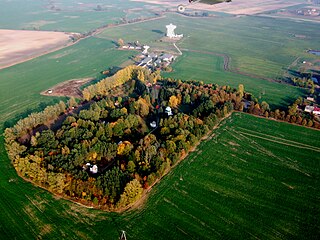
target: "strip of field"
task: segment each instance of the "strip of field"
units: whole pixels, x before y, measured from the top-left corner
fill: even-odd
[[[273,10],[301,4],[303,2],[293,2],[289,0],[269,0],[265,1],[257,0],[235,0],[229,3],[223,3],[212,5],[204,4],[200,3],[188,5],[187,0],[164,1],[154,0],[130,0],[132,1],[136,1],[150,3],[159,4],[169,6],[177,6],[180,4],[186,5],[190,8],[195,9],[207,11],[212,11],[223,12],[233,14],[256,14],[261,12]]]
[[[82,97],[82,93],[80,89],[80,87],[89,82],[94,79],[92,78],[85,78],[81,79],[72,79],[65,82],[60,83],[40,93],[43,95],[48,96],[63,96],[70,97],[81,98]]]
[[[0,29],[0,69],[19,63],[40,55],[44,54],[62,47],[66,45],[70,41],[69,34],[61,32],[35,31],[12,30],[8,30]]]

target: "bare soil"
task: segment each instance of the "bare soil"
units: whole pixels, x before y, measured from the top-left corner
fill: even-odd
[[[80,89],[80,87],[89,82],[93,80],[93,78],[83,78],[81,79],[74,79],[64,82],[58,84],[49,89],[45,90],[46,91],[41,92],[41,95],[50,96],[65,96],[69,97],[82,98],[82,93]]]
[[[0,29],[0,69],[8,67],[17,64],[33,58],[53,51],[65,46],[70,42],[70,35],[72,34],[61,32],[39,31],[13,30]]]
[[[283,8],[290,6],[298,5],[299,3],[288,0],[263,0],[265,1],[257,0],[233,0],[233,2],[227,3],[223,3],[212,5],[198,3],[187,6],[188,8],[193,9],[223,12],[233,14],[243,14],[250,15],[272,10]],[[178,6],[179,4],[188,5],[188,0],[176,0],[172,1],[168,0],[130,0],[133,1],[137,1],[157,4],[169,6]]]

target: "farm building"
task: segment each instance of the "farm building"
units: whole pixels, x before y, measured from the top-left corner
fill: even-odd
[[[145,58],[140,62],[138,66],[144,66],[149,65],[152,61],[153,59],[151,57],[147,57]]]
[[[163,54],[160,58],[162,61],[171,62],[174,60],[174,56],[171,54]]]
[[[311,113],[314,109],[314,107],[309,105],[306,106],[304,111],[307,112]]]
[[[314,107],[313,112],[314,115],[320,116],[320,108],[318,107]]]

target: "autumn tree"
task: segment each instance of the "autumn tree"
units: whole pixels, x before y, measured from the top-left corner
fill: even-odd
[[[119,207],[124,207],[135,202],[136,201],[141,197],[143,190],[143,189],[140,183],[137,179],[133,179],[132,181],[127,184],[125,188],[123,193],[122,193],[119,201],[117,205]]]
[[[118,44],[121,48],[124,44],[124,40],[120,38],[119,38],[117,44],[118,42]]]

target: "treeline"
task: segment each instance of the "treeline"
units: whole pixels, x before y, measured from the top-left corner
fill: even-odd
[[[21,133],[16,135],[21,124],[5,131],[6,145],[10,157],[17,171],[22,177],[27,178],[50,191],[83,203],[110,210],[120,209],[128,206],[140,198],[143,188],[147,188],[167,172],[198,143],[203,136],[207,134],[218,121],[234,109],[241,110],[245,107],[242,98],[246,95],[243,90],[243,86],[237,90],[229,87],[222,87],[189,81],[185,82],[168,79],[159,80],[160,76],[156,74],[150,74],[141,68],[131,67],[118,72],[112,79],[106,79],[95,85],[89,87],[83,92],[88,92],[86,100],[92,100],[89,107],[69,116],[58,129],[38,128],[39,124],[27,125],[31,136],[27,139],[21,139]],[[118,97],[107,94],[110,90],[118,92]],[[60,113],[56,111],[56,116],[64,111],[61,105]]]
[[[34,113],[18,122],[14,127],[5,130],[6,148],[15,168],[19,175],[57,194],[85,204],[108,210],[119,210],[127,207],[141,197],[143,191],[164,175],[181,159],[224,117],[234,110],[243,111],[268,118],[273,118],[298,124],[319,128],[319,122],[309,114],[304,114],[298,107],[305,103],[299,98],[287,111],[271,110],[267,102],[259,103],[252,95],[244,91],[244,86],[240,84],[238,89],[195,81],[186,81],[167,79],[162,79],[158,72],[150,73],[145,69],[133,65],[117,72],[113,77],[105,79],[83,90],[84,102],[78,111],[71,111],[78,104],[74,99],[70,99],[67,104],[61,103],[48,107],[42,113]],[[53,129],[51,125],[63,114],[65,120]]]
[[[274,110],[270,110],[269,105],[265,102],[259,103],[255,101],[251,101],[247,102],[249,106],[246,110],[248,113],[260,116],[263,116],[267,118],[271,118],[296,124],[315,128],[320,129],[320,121],[319,117],[314,115],[310,113],[304,112],[303,109],[307,104],[303,98],[299,97],[291,106],[288,106],[287,110],[280,110],[278,109]]]
[[[315,92],[316,85],[312,79],[311,80],[311,76],[309,77],[302,77],[300,78],[296,77],[291,79],[291,80],[293,84],[293,85],[301,87],[308,88],[310,94],[314,94]]]
[[[110,90],[118,86],[121,86],[130,80],[135,79],[142,81],[147,81],[156,82],[160,77],[160,72],[148,73],[147,70],[139,66],[131,65],[119,71],[112,76],[104,79],[93,85],[91,85],[84,89],[82,93],[84,99],[87,101],[101,97],[107,96],[110,94]]]

